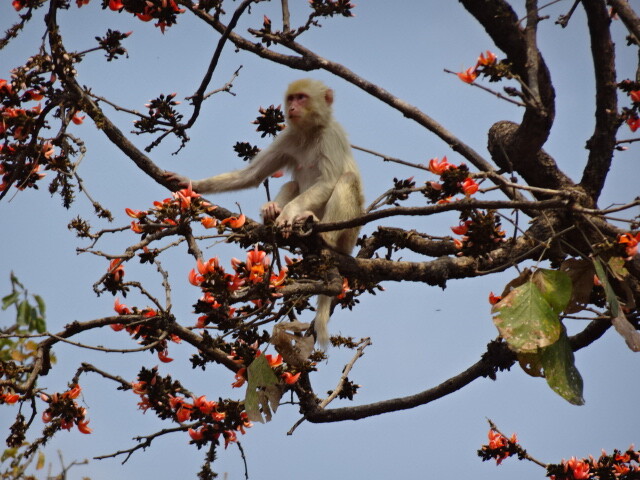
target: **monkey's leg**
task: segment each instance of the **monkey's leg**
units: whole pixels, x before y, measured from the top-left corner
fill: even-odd
[[[364,199],[362,193],[361,185],[359,176],[351,171],[342,175],[338,181],[326,205],[322,223],[330,223],[349,220],[362,215]],[[360,229],[360,227],[354,227],[354,228],[336,231],[324,232],[322,235],[327,244],[336,251],[346,254],[350,254],[357,240]]]

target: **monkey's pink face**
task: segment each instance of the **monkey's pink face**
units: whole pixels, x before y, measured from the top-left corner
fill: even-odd
[[[288,94],[286,101],[287,114],[290,121],[295,124],[305,117],[309,108],[309,95],[303,92]]]

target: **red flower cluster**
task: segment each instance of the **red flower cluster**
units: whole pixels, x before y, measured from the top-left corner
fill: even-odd
[[[211,321],[210,315],[213,311],[216,315],[223,314],[225,310],[220,311],[220,307],[228,304],[227,300],[231,294],[246,286],[265,284],[271,289],[276,289],[283,286],[287,276],[287,268],[282,268],[277,275],[270,270],[271,262],[265,251],[260,250],[257,246],[252,250],[248,251],[245,262],[235,258],[230,261],[235,273],[227,273],[219,263],[217,256],[206,261],[198,260],[195,268],[190,271],[188,277],[189,283],[203,289],[203,295],[199,300],[199,305],[196,310],[206,314],[198,318],[197,328],[203,328]],[[235,309],[228,307],[226,317],[230,317],[235,313]],[[251,300],[256,305],[261,307],[263,300]],[[271,293],[272,296],[277,297],[278,293]]]
[[[559,464],[552,464],[547,467],[547,476],[553,480],[621,479],[634,479],[640,477],[640,452],[636,451],[632,445],[625,453],[615,449],[610,455],[603,451],[600,457],[596,460],[592,455],[587,458],[579,459],[573,457],[568,460],[564,460]]]
[[[42,417],[43,422],[48,423],[57,418],[59,419],[59,424],[61,429],[70,430],[75,424],[80,432],[84,434],[89,434],[93,431],[88,426],[89,420],[86,419],[86,409],[77,405],[75,400],[80,395],[81,390],[80,386],[76,384],[69,390],[61,394],[56,393],[50,396],[46,394],[41,394],[40,398],[49,404],[49,407],[43,412]]]
[[[0,404],[14,404],[20,399],[20,395],[19,395],[15,393],[2,393],[1,394],[2,390],[0,390]]]
[[[288,371],[284,371],[284,368],[278,368],[284,366],[283,357],[279,354],[275,356],[268,354],[265,357],[270,367],[276,371],[276,374],[281,371],[280,376],[286,384],[291,385],[296,383],[299,379],[301,372],[295,373],[295,374]],[[235,381],[230,385],[234,388],[239,388],[247,381],[247,371],[246,366],[238,370],[235,375]],[[236,352],[232,350],[231,354],[228,358],[239,364],[244,364],[244,359],[240,356],[238,356]],[[255,359],[261,355],[261,350],[256,350]],[[257,349],[257,344],[252,345]]]
[[[627,233],[623,234],[618,237],[618,243],[624,246],[626,255],[629,259],[634,256],[638,254],[638,245],[640,242],[640,232],[634,235],[631,233]]]
[[[217,227],[217,220],[207,216],[201,216],[214,211],[216,207],[204,199],[190,186],[173,193],[171,198],[153,202],[153,208],[145,211],[125,208],[125,213],[134,220],[131,224],[131,228],[134,232],[142,234],[160,231],[178,225],[180,218],[191,218],[199,221],[207,228]],[[240,215],[241,221],[233,217],[223,220],[222,225],[228,225],[232,228],[240,228],[244,222],[244,215]]]
[[[497,60],[497,56],[493,53],[488,50],[484,53],[481,53],[477,60],[476,65],[462,72],[457,73],[458,77],[464,82],[470,84],[474,82],[480,72],[479,69],[490,66],[495,65]]]
[[[158,357],[161,362],[166,363],[173,361],[168,355],[168,347],[166,339],[158,341],[156,329],[144,323],[138,323],[135,325],[126,325],[117,323],[109,325],[115,332],[126,330],[133,338],[140,339],[142,344],[156,344],[151,350],[157,352]],[[114,303],[114,310],[120,315],[140,315],[147,318],[152,318],[158,316],[157,311],[148,307],[142,310],[137,309],[137,307],[133,307],[133,310],[127,306],[120,303],[117,297]],[[169,337],[175,343],[180,343],[182,339],[174,334]]]
[[[493,428],[491,428],[488,433],[489,444],[483,445],[481,450],[478,451],[478,455],[481,456],[483,461],[495,459],[498,466],[504,459],[517,454],[521,454],[523,451],[517,442],[517,437],[515,433],[509,438],[506,437]]]
[[[430,160],[428,166],[429,171],[441,177],[441,182],[427,182],[427,191],[425,195],[438,204],[449,203],[455,194],[462,193],[468,198],[479,190],[479,186],[468,174],[468,168],[463,164],[457,166],[448,162],[446,155],[441,161],[437,157]]]
[[[140,20],[144,22],[148,22],[154,19],[160,20],[155,24],[164,34],[165,28],[176,23],[176,15],[184,13],[185,9],[180,9],[174,0],[156,0],[134,1],[129,2],[125,5],[121,0],[108,0],[108,8],[113,11],[120,11],[124,10],[135,15]],[[85,4],[88,0],[82,0]]]

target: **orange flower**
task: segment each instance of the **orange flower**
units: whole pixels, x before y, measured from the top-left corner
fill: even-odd
[[[459,235],[466,235],[468,231],[468,228],[472,221],[468,220],[464,222],[461,222],[458,226],[452,227],[450,227],[450,228],[454,234]]]
[[[614,474],[618,477],[627,474],[630,470],[629,466],[618,464],[614,464],[613,466]]]
[[[197,275],[195,269],[192,269],[189,273],[188,277],[189,283],[190,283],[195,286],[199,286],[204,280],[204,277]]]
[[[245,383],[246,379],[246,368],[241,368],[236,372],[235,377],[236,381],[235,382],[231,384],[233,388],[238,388],[242,386]]]
[[[477,65],[481,65],[486,66],[494,64],[496,62],[497,58],[496,54],[488,50],[484,53],[481,53],[477,61]],[[486,53],[486,58],[485,56]]]
[[[71,119],[71,120],[74,124],[79,125],[83,123],[85,116],[82,116],[80,117],[78,112],[76,112]]]
[[[146,217],[147,213],[146,211],[134,210],[129,208],[125,208],[125,213],[132,218],[139,219]]]
[[[121,0],[110,0],[109,3],[109,8],[113,11],[117,11],[121,10],[124,6]]]
[[[577,460],[574,456],[564,465],[573,471],[573,478],[576,480],[584,480],[590,478],[590,467],[588,463],[580,460]]]
[[[17,394],[0,394],[0,403],[13,404],[15,404],[19,399],[21,397]]]
[[[640,129],[640,118],[636,117],[631,117],[627,118],[626,122],[632,132],[635,132],[639,127]]]
[[[145,381],[142,381],[138,382],[134,382],[131,384],[132,390],[135,394],[139,395],[143,395],[146,394],[146,383]]]
[[[270,259],[266,256],[266,252],[258,249],[257,244],[252,251],[247,252],[247,257],[246,266],[250,269],[253,265],[260,264],[267,268],[270,264]]]
[[[223,435],[225,439],[225,450],[229,444],[230,443],[237,442],[237,438],[236,433],[230,430],[223,431]]]
[[[462,183],[462,189],[466,196],[470,196],[477,192],[479,187],[477,183],[471,178],[470,177],[465,179]]]
[[[176,418],[178,422],[182,423],[190,419],[192,411],[193,406],[191,404],[185,403],[181,403],[176,412]]]
[[[179,201],[181,210],[186,210],[190,208],[192,198],[193,199],[202,196],[194,191],[193,191],[191,182],[188,187],[173,193],[173,197]]]
[[[507,445],[507,438],[503,436],[503,435],[492,429],[490,429],[488,433],[489,442],[488,446],[492,449],[498,449],[503,447]]]
[[[343,278],[342,292],[336,296],[337,299],[341,299],[345,298],[347,292],[351,291],[347,277]]]
[[[274,274],[271,275],[270,284],[271,287],[281,287],[286,279],[287,274],[288,270],[286,267],[283,267],[277,276]]]
[[[206,262],[202,262],[200,258],[197,261],[197,268],[199,273],[204,275],[208,273],[213,273],[220,268],[219,261],[219,257],[213,257]]]
[[[68,398],[75,399],[80,395],[82,389],[81,388],[78,384],[75,384],[71,389],[64,393],[63,392],[63,396]]]
[[[112,275],[115,281],[117,282],[121,281],[125,274],[124,267],[122,264],[122,259],[114,259],[109,263],[108,273]]]
[[[188,429],[188,433],[192,440],[197,441],[201,441],[204,437],[204,435],[205,427],[203,427],[198,430],[195,430],[191,428]]]
[[[492,305],[494,305],[499,302],[502,298],[501,296],[494,295],[493,292],[490,292],[489,297],[489,303]]]
[[[273,355],[268,354],[264,356],[267,360],[270,367],[273,368],[279,366],[283,364],[283,359],[282,355],[279,354],[274,357]]]
[[[475,67],[471,67],[466,70],[467,71],[457,73],[457,75],[463,82],[468,83],[470,84],[474,82],[477,77],[477,73]]]
[[[630,258],[638,253],[638,245],[640,242],[640,232],[635,235],[635,236],[631,233],[627,233],[623,234],[618,237],[618,243],[625,245],[626,243],[625,250],[626,253]]]
[[[25,98],[29,100],[38,101],[42,100],[44,97],[43,91],[40,89],[31,89],[26,91],[23,95],[23,98]],[[1,86],[0,89],[1,91]]]
[[[211,217],[205,217],[201,219],[201,224],[207,229],[209,229],[217,226],[218,222],[218,220]]]
[[[78,420],[77,422],[77,426],[79,431],[84,434],[88,434],[92,433],[92,429],[88,427],[89,420],[84,419],[82,420]]]
[[[229,217],[221,221],[222,225],[228,225],[233,229],[238,229],[242,227],[245,223],[246,222],[246,218],[244,214],[242,214],[237,217]]]
[[[640,102],[640,90],[633,90],[635,91],[630,91],[629,94],[630,97],[633,102]]]
[[[160,361],[164,363],[168,363],[173,361],[173,358],[168,357],[168,351],[166,348],[163,350],[158,352],[158,357]]]
[[[429,161],[428,170],[437,175],[441,175],[445,171],[456,167],[449,163],[445,155],[440,162],[437,157],[433,158]]]
[[[298,373],[294,375],[289,372],[285,372],[281,374],[281,376],[287,385],[291,385],[297,382],[302,372],[298,372]]]
[[[207,415],[212,413],[218,406],[217,402],[213,401],[208,401],[204,395],[194,399],[194,407],[199,409],[203,414]]]
[[[148,22],[152,20],[153,18],[154,17],[150,14],[146,13],[138,13],[134,15],[140,20],[144,22]],[[145,7],[145,11],[148,11],[147,7],[146,9]]]
[[[12,85],[9,83],[4,79],[0,79],[0,94],[2,93],[7,94],[11,94],[12,92]],[[16,1],[15,3],[14,1],[14,7],[15,5]]]

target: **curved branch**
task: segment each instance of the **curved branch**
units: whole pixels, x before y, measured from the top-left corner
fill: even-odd
[[[593,135],[587,142],[587,147],[590,151],[587,164],[584,170],[580,185],[584,188],[595,203],[599,197],[612,161],[614,149],[616,145],[616,134],[620,124],[617,109],[617,92],[615,62],[615,51],[609,28],[611,21],[604,3],[597,0],[583,0],[582,4],[586,12],[590,35],[596,87],[596,108],[595,115],[596,121]]]
[[[630,5],[626,0],[608,0],[607,4],[610,4],[618,15],[629,32],[634,36],[637,43],[640,47],[640,19]]]
[[[436,386],[416,394],[382,401],[364,405],[323,410],[314,405],[310,409],[306,414],[306,419],[313,423],[325,423],[349,420],[356,420],[372,416],[408,409],[427,404],[461,389],[480,377],[488,377],[494,379],[497,371],[509,370],[516,360],[516,354],[509,350],[505,342],[494,341],[489,344],[486,352],[479,361],[459,374],[448,379]],[[573,351],[576,351],[589,345],[598,339],[611,325],[609,321],[595,320],[588,324],[583,331],[569,338]]]

